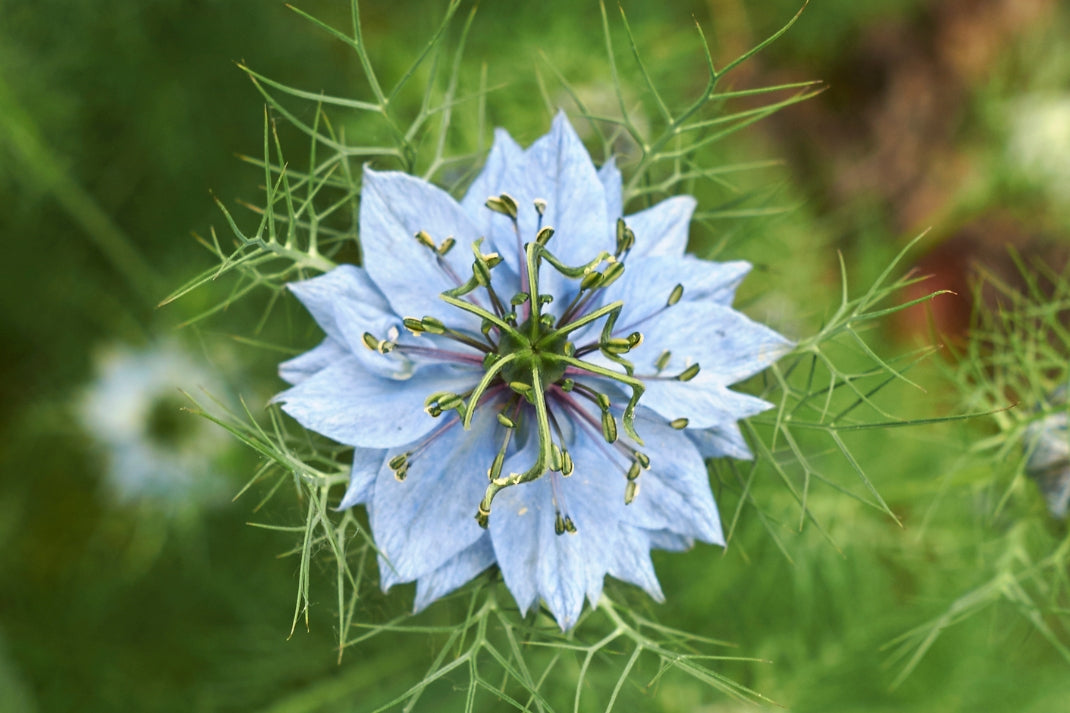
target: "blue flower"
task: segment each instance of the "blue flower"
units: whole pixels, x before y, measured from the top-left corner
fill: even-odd
[[[622,219],[621,175],[611,159],[598,171],[563,114],[557,115],[551,131],[525,150],[500,129],[483,170],[459,203],[443,190],[409,175],[365,168],[359,226],[365,267],[344,266],[289,287],[328,335],[318,347],[280,366],[280,375],[294,386],[277,397],[285,411],[306,427],[355,448],[351,480],[340,507],[365,504],[379,552],[382,587],[415,580],[417,611],[496,564],[522,612],[542,599],[564,630],[576,623],[585,599],[597,604],[606,574],[641,587],[660,602],[662,594],[650,560],[650,549],[684,550],[696,541],[725,544],[704,457],[751,458],[736,421],[767,409],[770,404],[727,387],[764,369],[791,346],[783,337],[730,308],[736,288],[751,266],[744,262],[713,263],[684,255],[695,199],[677,196]]]

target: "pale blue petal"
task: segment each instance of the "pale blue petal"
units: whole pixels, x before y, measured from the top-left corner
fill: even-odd
[[[402,317],[442,316],[446,306],[439,297],[440,293],[465,281],[471,276],[472,254],[469,247],[480,234],[465,212],[448,193],[427,182],[401,172],[377,172],[365,166],[360,209],[360,239],[368,274],[385,296],[397,314]],[[452,236],[457,243],[443,260],[458,279],[453,279],[432,251],[412,237],[420,230],[426,231],[437,244]],[[451,310],[449,323],[466,324],[478,321],[457,310]]]
[[[344,510],[360,503],[367,502],[371,497],[375,480],[384,461],[387,451],[382,449],[356,448],[354,453],[349,485],[337,509]]]
[[[482,537],[470,546],[455,555],[431,573],[422,576],[417,580],[414,612],[420,612],[431,603],[468,582],[495,563],[494,552],[489,535],[484,532]]]
[[[396,355],[384,355],[367,348],[362,342],[363,333],[368,332],[380,339],[390,339],[400,333],[401,321],[364,269],[351,265],[341,265],[329,272],[311,279],[288,284],[288,288],[302,303],[329,337],[344,347],[367,368],[383,376],[410,371],[410,367],[402,363]]]
[[[498,493],[490,517],[490,529],[497,558],[505,581],[523,612],[540,597],[563,629],[569,629],[579,617],[585,599],[595,606],[600,597],[606,573],[638,585],[660,599],[661,593],[649,556],[649,545],[646,532],[623,521],[628,517],[623,500],[625,481],[624,472],[607,469],[605,456],[591,440],[580,431],[571,449],[576,469],[570,478],[548,474],[533,482],[507,488]],[[558,535],[554,532],[555,496],[552,481],[556,481],[562,513],[570,516],[576,525],[577,533]],[[530,443],[507,461],[505,468],[511,472],[529,465],[535,454]]]
[[[470,186],[461,204],[476,228],[502,256],[515,274],[518,270],[516,236],[511,220],[506,216],[486,208],[485,204],[488,198],[511,192],[506,187],[506,177],[510,168],[522,165],[524,161],[524,151],[504,129],[496,129],[494,136],[494,141],[483,169]]]
[[[741,432],[737,423],[726,423],[716,427],[700,430],[689,428],[684,431],[696,446],[703,458],[713,458],[728,457],[743,460],[753,460],[753,455]]]
[[[615,163],[615,157],[611,157],[598,171],[598,177],[604,191],[606,202],[606,212],[609,223],[615,234],[615,220],[623,216],[622,195],[622,179],[621,174]]]
[[[635,363],[637,373],[653,373],[656,361],[664,349],[671,351],[671,360],[663,373],[674,374],[697,362],[708,379],[716,374],[716,381],[725,385],[734,383],[760,372],[790,350],[791,342],[769,328],[751,320],[741,313],[723,305],[712,303],[680,302],[652,319],[645,321],[640,328],[645,341],[627,357]]]
[[[694,543],[693,539],[667,530],[661,530],[657,531],[651,531],[647,533],[650,543],[652,549],[658,549],[676,552],[686,551],[692,547]]]
[[[625,222],[635,235],[636,241],[628,260],[659,255],[682,256],[687,247],[690,221],[697,203],[693,197],[684,195],[669,198],[641,212],[625,217]]]
[[[548,474],[535,481],[508,488],[497,494],[490,517],[490,528],[494,550],[506,584],[522,612],[526,612],[536,598],[542,598],[563,630],[570,628],[579,618],[587,593],[587,567],[601,565],[604,573],[606,564],[589,562],[583,544],[591,535],[556,535],[554,529],[555,513]],[[600,536],[608,537],[603,531]]]
[[[650,541],[648,531],[621,524],[620,535],[616,542],[608,573],[617,579],[640,587],[659,603],[665,599],[650,556]]]
[[[470,430],[465,431],[456,416],[443,417],[435,423],[444,430],[435,434],[429,444],[411,459],[407,477],[399,482],[385,462],[376,479],[371,525],[380,555],[381,584],[385,590],[396,583],[411,581],[430,573],[480,538],[486,532],[476,523],[475,514],[487,484],[486,474],[500,445],[495,433],[501,430],[492,407],[485,405],[476,411]],[[401,451],[414,450],[412,444],[391,452],[390,457]]]
[[[669,296],[677,285],[683,285],[684,289],[681,302],[702,302],[730,306],[738,286],[751,267],[749,263],[741,261],[719,263],[702,260],[689,256],[678,257],[658,256],[638,260],[628,258],[623,275],[603,291],[601,305],[621,300],[625,303],[617,325],[619,332],[627,332],[634,328],[645,331],[641,321],[666,307]]]
[[[638,481],[639,494],[625,509],[628,523],[651,530],[667,529],[714,544],[724,545],[724,540],[719,517],[710,487],[708,471],[701,455],[685,433],[674,429],[651,415],[637,419],[636,427],[645,441],[641,450],[650,457],[650,469],[641,474]]]
[[[295,385],[301,382],[330,365],[347,356],[349,352],[331,337],[327,337],[316,347],[279,365],[279,376],[289,384]]]
[[[310,279],[289,283],[287,287],[307,309],[327,335],[344,344],[346,340],[342,325],[338,322],[335,309],[338,304],[348,302],[367,305],[368,308],[384,312],[389,311],[389,304],[364,269],[353,265],[343,264],[328,272]]]
[[[731,391],[713,378],[705,378],[701,374],[689,382],[670,380],[645,381],[646,390],[641,399],[642,405],[658,413],[669,421],[680,418],[688,418],[690,429],[723,428],[727,425],[769,409],[772,405],[756,397]]]
[[[465,373],[451,368],[439,367],[425,369],[404,382],[380,377],[366,371],[354,357],[349,356],[276,396],[274,401],[282,403],[282,409],[305,427],[345,444],[369,448],[382,448],[403,445],[414,441],[432,430],[439,423],[424,411],[425,401],[429,394],[438,391],[462,392],[477,382],[478,372]]]

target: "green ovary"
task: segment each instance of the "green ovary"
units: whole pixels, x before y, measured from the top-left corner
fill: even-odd
[[[564,376],[567,364],[559,357],[564,356],[567,340],[565,335],[550,337],[540,329],[537,333],[537,338],[533,340],[526,337],[534,331],[530,318],[518,327],[516,336],[506,333],[502,334],[499,346],[499,356],[504,357],[514,353],[517,357],[502,368],[502,379],[509,384],[519,384],[521,388],[513,388],[519,393],[530,394],[533,372],[537,369],[541,376],[541,383],[545,386],[556,382]]]

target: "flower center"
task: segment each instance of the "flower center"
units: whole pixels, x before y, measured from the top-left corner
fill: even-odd
[[[520,234],[517,203],[509,194],[489,198],[485,206],[510,218],[516,237],[519,270],[517,292],[505,301],[496,292],[491,272],[503,262],[499,254],[481,252],[482,238],[473,243],[472,275],[465,283],[443,259],[456,243],[451,236],[438,245],[424,230],[415,235],[458,285],[439,295],[446,304],[480,318],[480,330],[454,328],[436,317],[405,317],[404,326],[414,334],[454,340],[482,353],[483,375],[476,386],[464,393],[438,392],[428,395],[425,409],[433,418],[455,409],[457,416],[412,449],[394,457],[388,462],[398,479],[406,477],[410,465],[440,433],[460,422],[468,429],[477,408],[494,408],[503,431],[498,452],[488,470],[489,483],[475,515],[480,526],[487,527],[493,497],[503,488],[535,480],[549,473],[557,516],[557,534],[576,531],[564,508],[558,477],[568,477],[574,471],[562,420],[601,438],[614,450],[606,452],[625,460],[626,504],[638,494],[638,474],[650,467],[650,459],[636,448],[644,443],[633,427],[637,405],[645,389],[625,355],[643,342],[642,334],[636,330],[622,336],[614,331],[624,303],[618,300],[597,306],[605,298],[599,294],[624,274],[624,261],[636,239],[623,220],[618,218],[615,253],[601,252],[585,265],[566,266],[546,247],[555,231],[541,222],[548,204],[540,199],[533,202],[539,219],[533,242],[524,242]],[[396,336],[384,341],[366,332],[363,342],[372,350],[475,363],[481,361],[475,354],[397,343]],[[542,310],[555,298],[540,291],[540,270],[543,264],[579,284],[569,303],[556,315]],[[533,464],[524,472],[503,474],[503,466],[514,435],[521,426],[538,447]],[[608,379],[628,388],[632,394],[623,407],[597,388]],[[576,348],[569,336],[603,319],[599,339]],[[698,374],[698,364],[675,377],[660,377],[668,352],[659,357],[656,378],[687,380]],[[617,370],[581,358],[595,351],[618,366]],[[684,287],[677,285],[667,299],[666,309],[680,300]],[[618,440],[618,418],[627,438]]]
[[[514,358],[502,367],[501,374],[503,380],[513,391],[522,395],[530,394],[533,387],[532,375],[539,372],[543,386],[556,383],[562,379],[567,369],[567,363],[560,357],[569,356],[565,348],[569,345],[566,335],[560,334],[541,326],[539,321],[530,318],[519,326],[516,333],[502,333],[498,346],[498,354],[502,357],[514,355]],[[536,335],[534,339],[529,336],[533,331]]]

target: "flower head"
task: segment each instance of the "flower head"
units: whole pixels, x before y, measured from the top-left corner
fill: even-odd
[[[229,450],[229,440],[224,432],[206,420],[181,411],[189,403],[178,389],[202,387],[221,394],[216,378],[172,341],[137,350],[126,347],[112,347],[98,356],[96,377],[78,403],[78,413],[86,432],[102,445],[107,456],[106,483],[113,496],[121,503],[139,502],[152,504],[157,509],[173,513],[186,508],[225,501],[230,486],[219,474],[216,461]]]
[[[500,129],[484,168],[460,203],[433,185],[405,174],[365,169],[360,214],[364,267],[345,266],[290,287],[328,335],[318,347],[280,366],[280,375],[294,386],[277,397],[284,410],[306,427],[355,448],[351,481],[340,507],[365,503],[379,551],[382,587],[415,580],[417,610],[497,563],[521,611],[543,599],[563,629],[575,623],[586,599],[598,602],[606,574],[640,586],[657,599],[663,598],[648,554],[652,548],[681,550],[698,541],[724,544],[704,457],[751,457],[736,421],[769,408],[767,402],[726,388],[768,366],[790,346],[783,337],[730,308],[735,289],[750,267],[744,262],[713,263],[684,255],[694,199],[680,195],[622,219],[621,176],[612,160],[597,170],[563,114],[558,115],[551,131],[525,151]]]

